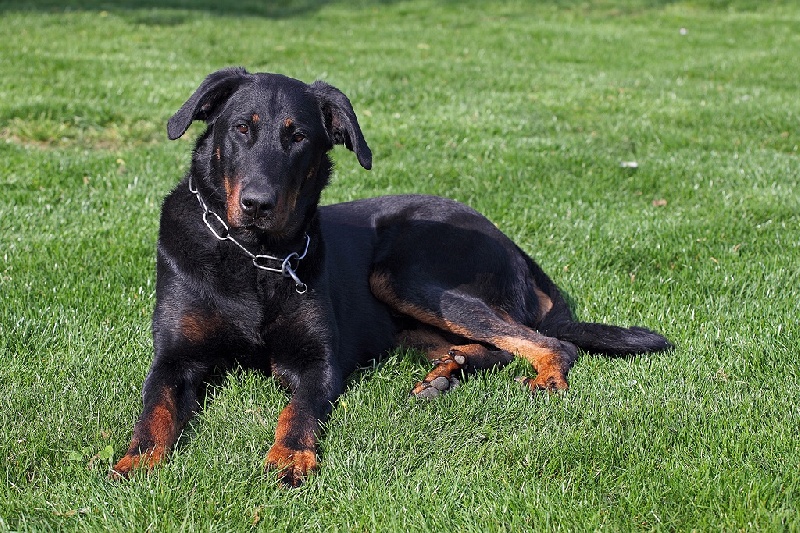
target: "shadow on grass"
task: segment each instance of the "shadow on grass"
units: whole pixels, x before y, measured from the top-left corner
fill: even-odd
[[[344,0],[240,0],[236,2],[223,2],[207,0],[2,0],[0,4],[0,14],[7,12],[30,12],[61,13],[73,11],[120,12],[141,12],[138,22],[143,24],[164,25],[176,25],[182,23],[185,17],[178,12],[203,12],[214,15],[227,16],[253,16],[277,19],[296,17],[315,12],[327,5],[344,2]],[[600,0],[590,4],[583,0],[540,0],[538,4],[556,9],[575,10],[624,11],[628,10],[657,9],[677,3],[680,0]],[[762,0],[697,0],[694,4],[698,7],[723,10],[733,9],[748,10],[758,10]],[[352,4],[353,9],[369,6],[377,7],[400,3],[404,0],[362,0]],[[461,6],[471,4],[480,7],[484,0],[439,0],[435,3]],[[779,5],[795,0],[775,0]]]
[[[113,12],[142,12],[140,23],[162,25],[180,24],[185,18],[176,12],[185,11],[187,16],[190,12],[204,12],[212,15],[229,16],[257,16],[277,19],[294,17],[312,13],[337,0],[242,0],[235,2],[224,2],[203,0],[38,0],[11,0],[0,3],[0,12],[28,12],[35,11],[48,13],[58,13],[82,11]],[[396,0],[375,0],[375,4],[388,4]]]

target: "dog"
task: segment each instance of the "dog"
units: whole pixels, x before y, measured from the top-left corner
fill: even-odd
[[[560,391],[567,389],[567,374],[581,350],[617,356],[667,350],[673,347],[666,338],[649,330],[575,321],[558,287],[526,253],[475,210],[452,200],[426,195],[385,196],[319,207],[320,195],[333,173],[328,153],[337,144],[352,150],[363,168],[371,169],[372,155],[347,95],[325,82],[305,83],[287,76],[228,68],[210,74],[167,123],[169,139],[182,137],[193,121],[206,121],[206,131],[197,139],[188,173],[163,202],[157,251],[156,301],[152,323],[154,358],[143,386],[143,406],[127,452],[109,474],[119,479],[162,462],[192,415],[199,409],[201,389],[213,372],[237,366],[271,373],[290,393],[290,401],[278,416],[275,438],[264,463],[285,486],[297,487],[318,467],[317,444],[321,428],[343,391],[346,377],[360,366],[400,346],[423,350],[434,367],[411,391],[416,397],[434,397],[455,387],[463,374],[504,365],[521,356],[535,368],[535,377],[518,379],[531,390]]]

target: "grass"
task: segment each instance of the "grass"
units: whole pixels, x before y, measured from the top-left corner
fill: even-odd
[[[800,429],[797,304],[800,284],[800,172],[796,59],[800,54],[800,10],[794,3],[735,0],[579,2],[292,1],[278,7],[245,1],[228,11],[211,2],[11,1],[0,3],[0,436],[0,530],[37,531],[304,530],[469,531],[570,530],[800,530]],[[140,406],[139,391],[151,357],[149,317],[154,301],[154,250],[160,201],[186,169],[197,124],[182,141],[166,142],[165,122],[208,72],[228,64],[283,73],[308,81],[323,77],[349,94],[376,158],[373,171],[362,171],[349,151],[336,151],[337,175],[324,197],[325,203],[400,191],[454,196],[484,212],[536,259],[570,295],[577,315],[584,319],[650,326],[665,333],[679,348],[671,354],[622,360],[583,355],[574,368],[567,394],[530,396],[511,379],[532,370],[522,363],[467,380],[460,389],[432,402],[411,402],[407,391],[427,368],[417,354],[398,352],[354,377],[327,427],[321,448],[322,468],[303,488],[287,492],[260,471],[285,395],[268,376],[235,371],[214,388],[165,467],[122,484],[104,479],[110,462],[124,451]],[[637,161],[637,170],[621,168],[622,161]]]

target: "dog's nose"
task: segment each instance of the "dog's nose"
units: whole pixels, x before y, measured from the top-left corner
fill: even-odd
[[[247,189],[242,192],[240,201],[242,210],[245,214],[256,218],[265,214],[275,208],[277,201],[276,194],[266,191],[260,191],[251,189]]]

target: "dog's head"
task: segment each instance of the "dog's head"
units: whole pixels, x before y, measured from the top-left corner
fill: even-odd
[[[200,178],[210,178],[208,184],[224,202],[228,224],[235,228],[246,228],[276,238],[292,237],[299,230],[317,203],[329,176],[330,162],[326,154],[337,144],[342,144],[354,152],[363,168],[371,168],[372,154],[364,138],[349,100],[341,91],[319,80],[311,85],[280,75],[263,73],[251,74],[239,67],[212,72],[168,122],[168,136],[173,140],[182,136],[194,120],[204,120],[209,126],[195,148],[192,171]]]

